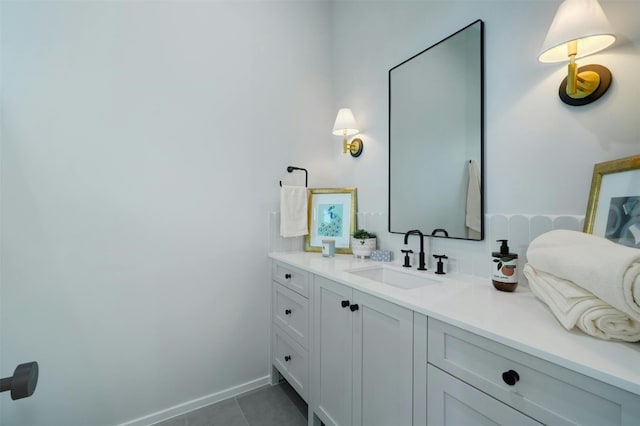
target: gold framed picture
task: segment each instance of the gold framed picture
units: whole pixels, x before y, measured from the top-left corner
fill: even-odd
[[[305,251],[318,252],[322,251],[322,239],[333,239],[335,243],[335,253],[351,254],[350,237],[356,229],[357,207],[357,190],[354,186],[344,188],[310,188],[308,195],[308,215],[309,233],[305,237]]]
[[[606,238],[614,242],[631,247],[640,248],[640,155],[636,155],[602,163],[595,164],[583,231]]]

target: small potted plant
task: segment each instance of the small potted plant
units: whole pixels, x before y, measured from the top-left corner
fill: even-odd
[[[351,238],[351,245],[354,256],[362,258],[371,256],[372,251],[376,249],[376,234],[367,231],[363,229],[359,229],[354,232]]]

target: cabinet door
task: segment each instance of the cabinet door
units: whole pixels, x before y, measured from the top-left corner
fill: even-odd
[[[519,412],[433,366],[428,365],[428,404],[427,413],[429,425],[454,426],[493,426],[498,425],[511,426],[515,425],[522,426],[532,426],[541,424]]]
[[[312,384],[312,402],[315,406],[315,412],[326,426],[344,426],[351,425],[352,419],[352,357],[353,349],[352,334],[354,313],[349,309],[352,302],[352,292],[350,288],[315,275],[314,296],[313,300],[314,309],[313,334],[315,343],[312,352],[313,359]]]
[[[413,417],[413,311],[375,297],[354,290],[354,302],[358,308],[354,313],[354,409],[353,424],[357,426],[411,426]]]
[[[428,350],[427,341],[428,325],[426,316],[414,311],[413,344],[413,426],[427,426],[427,370]]]

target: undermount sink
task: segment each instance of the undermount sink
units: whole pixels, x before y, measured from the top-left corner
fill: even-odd
[[[409,269],[405,270],[400,267],[396,267],[389,265],[376,265],[372,266],[351,269],[346,271],[352,274],[401,289],[413,289],[422,287],[431,284],[441,283],[441,281],[425,274],[424,272],[420,272]]]

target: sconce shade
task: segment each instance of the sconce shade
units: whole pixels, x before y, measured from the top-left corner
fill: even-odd
[[[347,136],[352,135],[359,133],[358,127],[351,109],[347,108],[341,108],[338,112],[336,119],[334,124],[332,133],[335,135],[343,135]]]
[[[539,62],[547,63],[568,61],[568,42],[577,41],[577,50],[575,59],[589,55],[604,49],[614,43],[616,38],[602,8],[597,0],[565,0],[559,7],[543,44],[542,51],[538,58]]]
[[[343,135],[343,153],[351,152],[350,153],[352,157],[359,157],[363,150],[363,143],[361,139],[357,138],[350,143],[348,143],[347,136],[359,133],[359,130],[352,111],[348,108],[341,108],[338,112],[334,125],[332,133],[335,135]]]

